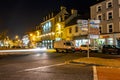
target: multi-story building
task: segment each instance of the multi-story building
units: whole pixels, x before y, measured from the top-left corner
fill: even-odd
[[[101,20],[100,27],[99,26],[100,32],[100,38],[99,40],[101,44],[105,44],[116,45],[120,46],[120,0],[105,0],[101,2],[91,6],[90,9],[91,15],[91,19],[97,19]]]
[[[50,17],[50,15],[47,17],[43,19],[45,20],[41,23],[42,31],[41,40],[42,38],[42,44],[48,48],[53,48],[53,45],[54,41],[61,40],[65,40],[66,39],[65,34],[67,33],[64,33],[65,28],[65,24],[69,23],[73,18],[77,16],[77,10],[72,9],[71,12],[72,13],[67,13],[69,12],[65,9],[67,8],[62,6],[60,9],[61,11],[56,14],[54,14],[52,13]]]
[[[86,20],[86,18],[82,16],[81,16],[78,14],[77,16],[73,18],[70,22],[66,24],[64,31],[66,41],[67,40],[73,40],[74,41],[76,46],[78,47],[83,44],[86,44],[88,41],[88,31],[84,31],[81,29],[81,25],[78,24],[78,21],[81,20]],[[88,26],[86,26],[86,29],[88,29]]]
[[[41,23],[42,31],[41,40],[42,38],[42,44],[48,48],[53,48],[53,44],[54,40],[58,40],[62,39],[63,35],[64,23],[65,20],[68,15],[68,13],[66,9],[66,7],[61,7],[61,11],[56,14],[52,13],[51,15],[45,17],[43,22]]]

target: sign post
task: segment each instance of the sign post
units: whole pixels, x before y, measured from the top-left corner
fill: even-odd
[[[89,55],[89,47],[90,35],[89,36],[90,30],[90,20],[88,18],[88,46],[87,57],[87,58],[91,57]]]
[[[92,39],[98,39],[99,37],[99,26],[100,20],[91,20],[87,19],[89,20],[79,20],[77,21],[79,28],[80,26],[81,33],[82,35],[87,34],[88,36],[88,40],[87,45],[88,47],[87,56],[89,59],[89,51],[90,53],[89,49],[90,45],[89,46],[89,41]]]

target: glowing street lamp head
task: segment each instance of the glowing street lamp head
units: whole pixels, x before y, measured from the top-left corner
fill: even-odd
[[[30,36],[33,36],[32,32],[31,34],[30,32]]]
[[[15,39],[18,39],[20,37],[17,35],[16,34]]]

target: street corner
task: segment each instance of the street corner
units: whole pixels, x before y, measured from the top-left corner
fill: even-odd
[[[94,74],[94,80],[120,80],[120,76],[119,78],[120,74],[120,68],[116,67],[107,67],[97,66],[93,69],[94,71],[93,70]],[[95,70],[95,68],[96,68],[96,69]]]

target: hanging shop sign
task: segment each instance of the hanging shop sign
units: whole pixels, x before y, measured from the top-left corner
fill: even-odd
[[[99,37],[100,31],[99,33],[99,28],[100,20],[90,20],[89,23],[89,37],[94,39],[98,39]]]
[[[77,20],[77,26],[80,27],[81,33],[81,35],[87,35],[88,33],[88,20],[79,20],[81,19]]]

